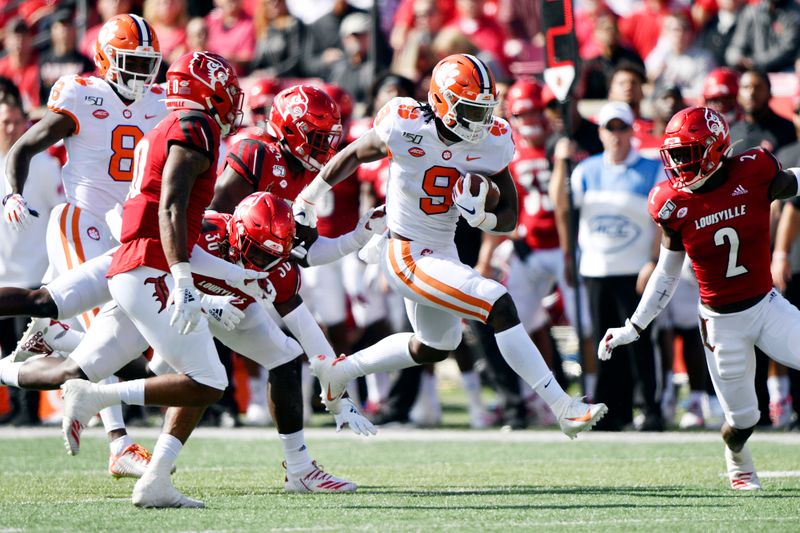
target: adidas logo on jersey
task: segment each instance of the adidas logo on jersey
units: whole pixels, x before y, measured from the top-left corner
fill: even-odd
[[[738,184],[732,193],[731,196],[737,196],[742,195],[748,193],[748,190],[744,188],[741,184]]]

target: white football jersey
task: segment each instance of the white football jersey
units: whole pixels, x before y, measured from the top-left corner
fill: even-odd
[[[65,139],[68,161],[62,171],[66,201],[101,218],[118,203],[124,203],[133,175],[133,165],[134,149],[139,140],[168,114],[164,104],[165,95],[162,87],[154,84],[141,99],[128,105],[114,92],[110,84],[100,78],[71,75],[60,78],[52,88],[47,105],[50,110],[70,116],[77,124],[73,134]]]
[[[394,98],[381,109],[376,117],[374,129],[389,149],[391,159],[387,189],[387,223],[391,230],[407,238],[433,246],[452,244],[459,212],[452,204],[452,190],[458,178],[468,172],[480,173],[487,176],[495,174],[507,167],[513,157],[514,148],[509,125],[505,120],[496,117],[490,133],[483,141],[473,144],[463,141],[448,146],[439,139],[434,121],[425,117],[418,102],[410,98]]]

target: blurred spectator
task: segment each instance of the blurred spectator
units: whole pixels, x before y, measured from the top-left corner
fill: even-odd
[[[748,6],[742,11],[733,36],[725,56],[728,65],[742,69],[756,69],[768,72],[780,71],[792,66],[800,45],[800,9],[793,0],[762,0],[759,4]]]
[[[2,76],[0,76],[0,101],[9,101],[13,100],[17,106],[21,106],[21,97],[19,89],[10,79]]]
[[[34,289],[41,286],[41,279],[48,265],[47,252],[44,244],[50,209],[64,201],[60,177],[60,167],[58,161],[46,153],[39,153],[31,159],[29,176],[23,192],[30,206],[40,213],[40,217],[33,217],[31,225],[20,233],[7,224],[0,224],[0,285],[5,286]],[[0,196],[5,197],[10,192],[4,172],[7,154],[13,144],[27,130],[28,122],[18,100],[8,97],[0,101],[0,191]],[[15,425],[31,425],[39,423],[38,410],[39,391],[26,391],[10,387],[12,410],[7,421]],[[7,356],[15,349],[17,342],[25,328],[27,316],[0,319],[0,350],[3,356]],[[30,246],[37,242],[40,246]]]
[[[739,84],[738,101],[742,109],[743,115],[741,119],[730,126],[730,135],[735,155],[756,146],[762,147],[774,153],[784,146],[797,139],[793,122],[776,114],[771,108],[769,104],[771,97],[771,84],[768,76],[763,72],[755,70],[748,70],[742,76]]]
[[[631,45],[641,58],[646,58],[657,44],[662,27],[663,19],[670,11],[670,0],[647,0],[638,3],[638,7],[631,13],[620,20],[619,27],[623,40]]]
[[[653,186],[665,177],[660,161],[642,158],[632,145],[634,116],[631,107],[621,102],[609,102],[599,112],[600,137],[604,148],[603,152],[578,164],[569,179],[576,207],[580,209],[578,241],[581,251],[579,272],[585,280],[594,327],[594,345],[598,345],[600,333],[622,321],[634,311],[641,293],[654,267],[661,236],[647,213],[647,196]],[[642,396],[644,419],[638,426],[639,430],[658,431],[663,429],[660,386],[662,373],[648,327],[621,361],[599,361],[594,401],[603,402],[609,406],[609,414],[597,424],[597,429],[620,430],[633,421],[633,400],[635,388],[639,388]],[[562,164],[555,164],[552,178],[557,216],[564,221],[568,215],[564,182],[567,165],[562,162],[570,156],[569,141],[563,140],[556,147],[556,157]]]
[[[683,11],[673,11],[664,17],[660,40],[657,45],[645,60],[646,70],[649,80],[653,82],[655,91],[659,91],[665,87],[678,86],[692,97],[700,96],[703,81],[708,72],[715,66],[712,58],[709,53],[695,45],[695,36],[691,21],[687,12]]]
[[[457,27],[451,26],[442,29],[435,37],[431,47],[433,59],[433,64],[450,55],[459,53],[475,55],[487,64],[494,76],[496,83],[503,83],[510,82],[507,72],[503,67],[495,56],[491,52],[484,50],[479,50],[473,42],[462,32]],[[424,80],[420,82],[421,89],[427,90],[428,82]]]
[[[444,18],[439,8],[434,0],[414,0],[413,4],[414,10],[413,26],[409,31],[404,31],[405,37],[399,48],[395,49],[391,70],[411,79],[419,79],[431,71],[436,62],[433,58],[431,48],[432,41],[444,24]]]
[[[782,147],[777,153],[776,156],[784,168],[795,167],[800,166],[800,140],[796,140]],[[796,134],[800,135],[800,91],[792,99],[792,120]]]
[[[498,0],[498,8],[497,19],[507,30],[509,39],[505,45],[505,52],[510,60],[524,60],[543,55],[545,39],[541,26],[541,2],[533,0]],[[579,20],[576,15],[576,25]]]
[[[571,127],[568,132],[564,119],[565,111],[548,86],[544,86],[542,90],[542,101],[545,108],[544,113],[553,132],[547,140],[546,149],[548,158],[552,160],[555,146],[561,138],[568,136],[575,141],[576,147],[571,159],[574,162],[579,162],[590,156],[602,152],[603,147],[599,139],[598,128],[597,124],[583,117],[578,111],[577,98],[571,99],[567,105],[566,112],[572,114],[568,123]]]
[[[255,46],[255,38],[253,20],[241,9],[241,0],[214,0],[215,9],[205,17],[208,28],[208,40],[207,45],[209,50],[217,53],[236,64],[241,75],[252,60]]]
[[[638,138],[639,143],[637,148],[643,156],[655,159],[660,159],[660,149],[662,145],[666,126],[675,113],[687,106],[680,87],[675,86],[661,88],[655,95],[652,106],[653,112],[652,129],[648,135]]]
[[[145,0],[143,10],[143,16],[154,29],[158,38],[161,52],[165,63],[169,64],[182,55],[187,52],[186,39],[186,26],[189,19],[186,0]]]
[[[258,5],[254,19],[255,30],[257,39],[255,55],[251,65],[251,70],[257,70],[258,74],[273,77],[298,77],[302,75],[299,64],[303,53],[303,43],[305,32],[305,28],[301,21],[289,13],[285,0],[264,0]]]
[[[95,52],[94,48],[97,37],[103,24],[113,16],[131,12],[131,8],[132,4],[131,0],[97,0],[96,7],[101,19],[101,22],[87,30],[80,42],[79,51],[86,56],[93,60]]]
[[[24,108],[29,111],[41,105],[40,94],[39,67],[32,46],[32,35],[31,30],[22,18],[14,18],[9,21],[4,29],[3,42],[7,55],[0,59],[0,75],[11,79],[20,91]]]
[[[710,72],[704,81],[701,104],[713,109],[721,114],[725,118],[729,125],[738,120],[740,111],[738,101],[737,102],[739,87],[739,73],[732,69],[725,67],[719,67]]]
[[[743,8],[746,4],[746,0],[717,0],[718,9],[702,27],[698,38],[701,46],[713,56],[717,65],[726,65],[725,53],[731,42]]]
[[[582,74],[584,78],[584,90],[583,97],[589,99],[607,99],[611,78],[615,69],[619,64],[624,62],[635,65],[643,72],[645,67],[643,60],[635,51],[622,45],[618,28],[618,17],[609,10],[604,10],[596,16],[594,28],[594,40],[597,44],[597,55],[587,61],[582,68]]]
[[[205,19],[201,17],[191,18],[186,27],[186,38],[187,52],[207,50],[208,34],[208,27]]]
[[[340,29],[340,36],[345,56],[332,66],[329,81],[339,86],[352,96],[357,102],[365,102],[368,90],[372,83],[372,79],[375,68],[368,54],[370,43],[371,21],[370,16],[365,13],[352,13],[343,19]]]
[[[343,19],[351,13],[362,11],[348,4],[346,0],[336,0],[331,12],[321,17],[310,25],[306,34],[303,59],[301,64],[305,76],[327,78],[332,65],[344,57],[339,32],[339,28]]]
[[[506,38],[506,32],[496,19],[487,16],[484,12],[484,0],[456,0],[456,17],[447,27],[457,28],[480,49],[491,53],[502,66],[504,72],[508,72],[508,62],[504,49]],[[496,76],[500,74],[495,66],[491,68]]]
[[[439,21],[437,27],[450,23],[456,16],[455,0],[401,0],[394,18],[394,25],[390,33],[389,42],[393,50],[397,51],[403,48],[412,29],[420,28],[420,23],[429,24],[429,21],[420,21],[420,14],[437,17]]]
[[[640,70],[636,64],[621,61],[612,75],[607,100],[627,103],[633,111],[636,118],[633,125],[634,136],[641,142],[645,140],[652,134],[652,121],[641,116],[640,111],[642,101],[644,97],[643,86],[646,80],[644,71]]]
[[[580,3],[575,12],[574,19],[576,39],[579,47],[579,56],[584,60],[593,58],[601,53],[601,44],[598,40],[596,31],[597,27],[598,18],[609,13],[614,13],[606,4],[603,0],[587,0]],[[614,24],[616,28],[617,21],[615,16]],[[539,4],[539,2],[529,2],[532,3]]]
[[[60,77],[66,75],[90,73],[94,71],[94,62],[76,50],[76,31],[71,10],[61,9],[52,16],[50,30],[51,46],[49,50],[41,55],[39,59],[39,68],[41,84],[40,93],[40,101],[45,102],[48,98],[51,88]]]

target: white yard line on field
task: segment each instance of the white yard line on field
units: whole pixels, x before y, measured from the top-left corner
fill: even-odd
[[[489,431],[420,429],[404,427],[379,428],[378,435],[368,439],[345,430],[337,434],[333,428],[311,428],[304,430],[308,439],[365,440],[377,442],[398,441],[421,442],[504,442],[527,443],[568,443],[569,439],[557,430],[536,430],[503,432],[495,429]],[[680,432],[646,433],[625,432],[619,433],[590,432],[579,436],[578,442],[613,443],[629,444],[646,443],[658,444],[663,443],[677,444],[703,442],[721,442],[721,436],[715,432]],[[233,440],[273,440],[277,437],[275,427],[226,429],[202,427],[193,432],[193,438],[205,438]],[[0,439],[41,438],[61,437],[61,430],[57,427],[16,428],[12,427],[0,427]],[[784,433],[756,432],[750,441],[792,445],[800,445],[800,433]],[[144,428],[134,427],[130,432],[138,437],[158,438],[159,428]],[[104,436],[102,428],[84,429],[84,436],[100,438]]]

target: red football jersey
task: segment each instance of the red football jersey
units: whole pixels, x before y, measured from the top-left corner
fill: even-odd
[[[694,269],[700,288],[701,301],[713,307],[720,306],[753,298],[768,293],[772,287],[770,271],[770,209],[769,186],[782,167],[771,153],[756,147],[725,162],[722,171],[728,174],[724,183],[715,189],[704,193],[695,193],[675,190],[665,182],[653,188],[649,196],[648,209],[655,221],[680,236]]]
[[[212,199],[216,180],[216,162],[218,155],[220,139],[219,125],[207,114],[197,111],[177,111],[169,114],[137,144],[134,159],[134,177],[128,197],[124,205],[121,238],[122,245],[114,254],[108,277],[142,266],[148,266],[165,271],[169,270],[160,239],[158,212],[161,191],[162,175],[170,145],[174,143],[184,145],[207,155],[212,163],[209,168],[196,178],[190,197],[187,212],[187,252],[190,252],[199,235],[204,211]]]
[[[544,148],[537,148],[518,144],[514,158],[510,164],[509,169],[517,185],[520,204],[520,212],[518,226],[525,239],[526,244],[532,249],[547,249],[559,247],[559,243],[554,210],[548,191],[551,172],[550,165]]]
[[[231,145],[225,160],[225,165],[230,166],[240,175],[254,187],[254,191],[266,191],[292,202],[303,188],[315,177],[316,173],[303,168],[301,172],[292,172],[288,165],[277,141],[271,142],[266,142],[250,137],[246,137]]]
[[[274,293],[274,303],[283,303],[299,293],[301,283],[297,266],[292,261],[281,263],[272,269],[266,279],[258,282],[262,290]],[[197,242],[205,251],[222,259],[227,260],[223,255],[223,250],[227,250],[227,222],[233,215],[221,213],[208,212],[203,219],[201,235]],[[255,301],[251,295],[227,284],[224,280],[193,274],[196,287],[202,292],[213,295],[235,296],[242,301],[235,306],[243,310]]]

